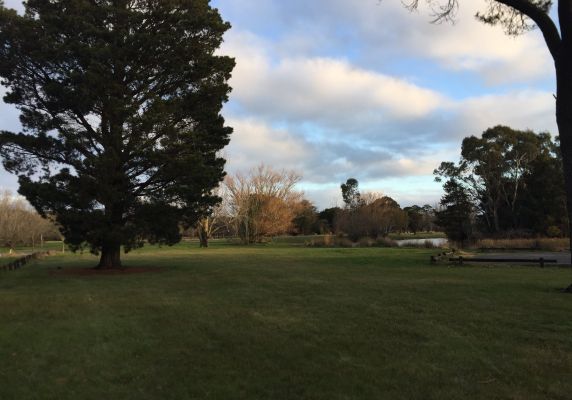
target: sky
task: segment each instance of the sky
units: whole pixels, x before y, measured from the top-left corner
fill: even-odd
[[[237,63],[230,84],[233,90],[222,112],[228,124],[234,128],[230,144],[224,150],[228,173],[245,172],[263,163],[277,169],[294,170],[303,176],[298,188],[320,209],[342,204],[340,185],[351,177],[359,181],[361,191],[379,192],[392,197],[403,206],[437,203],[442,194],[441,184],[434,182],[432,172],[442,161],[458,161],[462,138],[472,135],[480,135],[486,128],[501,124],[515,128],[556,133],[553,94],[555,90],[553,64],[538,29],[516,38],[506,36],[500,28],[483,25],[472,16],[485,8],[485,0],[463,0],[455,23],[431,24],[430,10],[424,9],[411,13],[397,0],[212,0],[212,4],[232,26],[219,53],[234,57]],[[0,129],[18,131],[18,112],[8,105],[0,104]],[[0,169],[0,187],[17,191],[16,179]],[[5,0],[5,6],[19,8],[20,0]]]

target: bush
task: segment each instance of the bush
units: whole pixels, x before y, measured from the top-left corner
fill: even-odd
[[[546,233],[548,237],[552,238],[561,237],[562,233],[560,228],[556,226],[553,225],[548,227]]]

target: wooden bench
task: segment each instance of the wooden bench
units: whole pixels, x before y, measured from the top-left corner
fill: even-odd
[[[557,264],[557,260],[553,259],[546,259],[542,257],[538,258],[526,258],[528,259],[520,258],[487,258],[471,257],[465,258],[461,256],[459,257],[449,258],[449,261],[457,263],[461,265],[465,262],[471,263],[474,262],[500,263],[514,263],[518,264],[523,263],[535,263],[539,264],[542,269],[545,265],[547,263]]]

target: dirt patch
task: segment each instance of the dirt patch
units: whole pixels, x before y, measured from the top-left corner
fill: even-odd
[[[85,276],[89,277],[96,276],[122,276],[135,274],[164,272],[168,269],[161,267],[125,267],[127,268],[115,269],[106,269],[84,268],[60,268],[52,269],[49,273],[54,276]]]

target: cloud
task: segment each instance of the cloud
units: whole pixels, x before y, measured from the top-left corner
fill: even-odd
[[[225,150],[228,164],[227,168],[232,171],[246,171],[262,163],[278,168],[303,169],[305,160],[310,159],[313,154],[312,148],[302,136],[293,134],[285,130],[273,128],[261,121],[250,118],[230,118],[227,123],[235,129],[230,144]]]
[[[443,100],[439,94],[427,89],[421,88],[405,80],[355,67],[345,60],[319,57],[284,57],[273,63],[272,57],[267,51],[268,44],[249,33],[235,32],[227,41],[222,51],[236,57],[238,61],[231,83],[234,88],[234,98],[248,108],[269,114],[276,110],[279,117],[285,118],[289,117],[325,120],[342,114],[355,118],[373,110],[377,113],[384,110],[398,117],[408,118],[426,114],[435,108],[437,104]]]
[[[237,66],[233,74],[231,100],[224,110],[227,122],[235,131],[226,150],[229,173],[249,169],[263,162],[277,168],[295,169],[305,175],[301,186],[321,209],[339,203],[339,183],[356,176],[364,190],[382,191],[404,204],[435,202],[441,193],[431,176],[432,171],[441,161],[458,159],[461,140],[468,135],[477,135],[490,126],[505,124],[517,128],[556,132],[551,84],[553,67],[541,36],[535,32],[516,38],[507,37],[500,29],[483,25],[473,18],[475,11],[484,7],[483,0],[463,0],[456,25],[430,25],[427,10],[409,14],[399,1],[356,0],[332,0],[325,2],[294,0],[214,0],[215,4],[233,25],[220,52],[237,58]],[[18,129],[17,111],[3,104],[0,109],[1,129]],[[0,186],[13,185],[15,180],[0,172]],[[18,0],[6,0],[6,6],[19,6]]]
[[[539,32],[532,32],[516,38],[507,36],[500,27],[492,27],[481,23],[474,18],[475,12],[485,10],[486,4],[481,0],[469,0],[461,2],[456,24],[430,24],[430,10],[423,6],[419,12],[409,13],[399,1],[360,0],[332,0],[327,3],[296,0],[284,1],[271,1],[243,0],[239,5],[233,0],[219,0],[224,16],[236,22],[235,27],[271,37],[273,50],[280,55],[321,56],[335,54],[349,56],[364,69],[383,70],[403,58],[424,59],[436,63],[446,70],[471,72],[488,84],[493,85],[549,79],[553,76],[553,68],[550,56]]]

